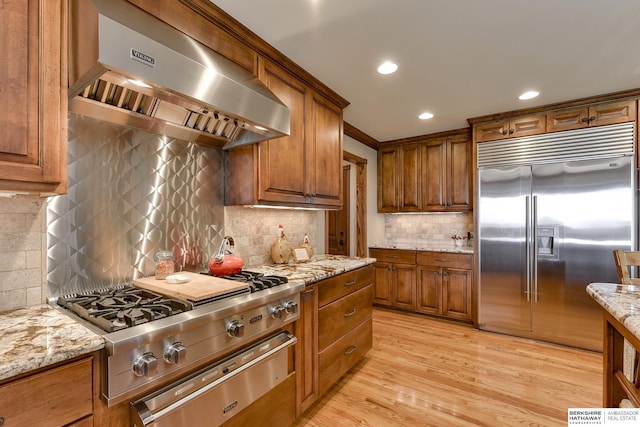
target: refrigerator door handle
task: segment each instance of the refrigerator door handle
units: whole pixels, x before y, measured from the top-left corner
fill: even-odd
[[[537,216],[537,197],[535,194],[533,197],[533,210],[532,208],[533,215],[532,228],[533,234],[532,238],[533,242],[533,282],[533,286],[534,302],[537,303],[538,301],[538,234],[537,229],[538,225]]]
[[[530,302],[531,282],[531,253],[530,247],[531,237],[530,206],[530,196],[526,196],[525,199],[525,259],[526,293],[527,298],[527,302]]]

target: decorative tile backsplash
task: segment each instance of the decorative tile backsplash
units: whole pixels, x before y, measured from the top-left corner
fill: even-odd
[[[319,253],[318,249],[324,249],[324,244],[320,245],[320,239],[324,239],[324,236],[318,236],[320,223],[324,221],[324,211],[316,211],[252,208],[231,206],[233,207],[225,207],[225,234],[234,238],[236,249],[234,253],[244,259],[245,267],[256,266],[271,263],[271,247],[276,239],[279,224],[283,224],[286,239],[295,247],[303,243],[304,233],[308,234],[311,243],[316,249],[316,253]]]
[[[397,244],[427,244],[447,246],[453,244],[451,236],[455,234],[466,237],[468,232],[473,230],[473,217],[471,213],[439,213],[437,214],[389,214],[385,215],[385,242]]]
[[[0,198],[0,311],[5,311],[40,303],[43,299],[43,251],[45,239],[44,208],[44,199],[33,196],[17,196],[12,198]]]

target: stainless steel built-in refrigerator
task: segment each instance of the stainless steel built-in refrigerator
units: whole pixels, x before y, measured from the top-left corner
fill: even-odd
[[[635,249],[635,213],[634,122],[478,144],[479,195],[478,218],[479,283],[479,325],[482,329],[594,350],[602,350],[602,315],[600,306],[589,297],[584,288],[591,282],[617,282],[617,274],[612,253],[614,249]]]

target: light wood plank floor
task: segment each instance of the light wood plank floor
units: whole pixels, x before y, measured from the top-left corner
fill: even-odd
[[[567,408],[602,406],[602,354],[585,351],[482,331],[466,326],[416,315],[375,308],[373,316],[373,348],[362,361],[347,374],[302,416],[296,427],[390,426],[567,426]]]

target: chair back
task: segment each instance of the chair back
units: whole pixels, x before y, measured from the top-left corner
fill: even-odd
[[[613,254],[616,264],[619,281],[619,283],[627,285],[640,285],[640,278],[634,278],[630,276],[630,267],[640,266],[640,251],[636,251],[614,250]]]

